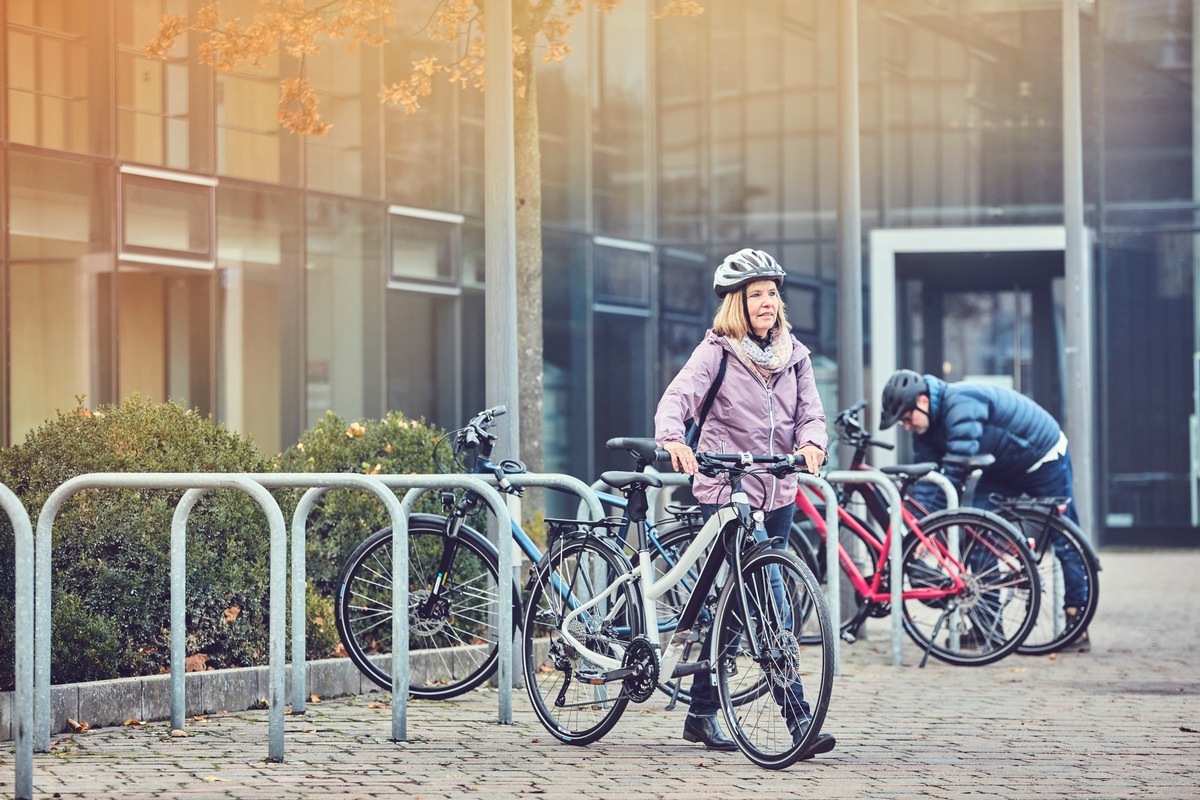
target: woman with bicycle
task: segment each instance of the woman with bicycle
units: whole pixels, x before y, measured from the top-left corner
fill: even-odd
[[[772,255],[748,247],[727,257],[716,269],[713,289],[721,301],[711,328],[662,396],[655,415],[655,441],[671,455],[673,468],[694,477],[692,489],[706,522],[728,498],[726,482],[697,473],[696,455],[687,442],[686,420],[696,419],[701,427],[696,447],[699,451],[722,453],[801,454],[813,475],[826,459],[826,420],[816,387],[808,349],[791,334],[780,292],[786,273]],[[694,678],[683,738],[715,750],[735,750],[738,745],[719,727],[711,672],[702,670]],[[746,482],[744,487],[753,505],[766,511],[764,526],[768,537],[780,537],[786,543],[792,520],[797,483],[795,477],[771,478]],[[812,717],[801,690],[787,693],[799,702],[783,702],[781,711],[796,742],[805,735]],[[821,733],[806,753],[805,758],[834,749],[834,736]]]

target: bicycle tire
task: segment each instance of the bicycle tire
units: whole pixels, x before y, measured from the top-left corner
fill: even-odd
[[[1087,598],[1078,608],[1079,621],[1069,628],[1065,623],[1065,613],[1059,592],[1061,570],[1059,549],[1051,543],[1033,553],[1038,565],[1042,591],[1037,621],[1030,633],[1016,651],[1023,655],[1045,655],[1066,648],[1085,631],[1096,613],[1100,592],[1098,563],[1079,527],[1071,519],[1055,514],[1048,517],[1052,537],[1060,537],[1061,546],[1070,549],[1082,564],[1086,585]],[[1035,511],[1013,510],[1001,508],[996,511],[1023,531],[1029,541],[1037,536],[1047,524],[1047,515]]]
[[[741,581],[731,581],[723,591],[717,607],[718,638],[712,656],[718,664],[716,682],[722,709],[731,737],[751,761],[765,768],[783,769],[801,759],[820,733],[830,702],[833,679],[833,626],[820,584],[803,560],[784,550],[767,549],[752,556],[742,564]],[[807,617],[815,619],[822,635],[818,641],[805,645],[795,633]],[[766,685],[767,689],[748,702],[734,703],[734,698],[748,686]],[[749,620],[760,650],[757,656],[751,650],[745,628]]]
[[[595,599],[617,575],[625,574],[633,569],[624,555],[592,535],[580,534],[555,539],[534,569],[526,588],[527,601],[522,628],[523,679],[535,714],[549,733],[564,743],[583,746],[601,739],[616,723],[631,700],[621,681],[589,685],[578,678],[581,671],[591,668],[563,636],[562,624],[570,603],[577,606]],[[640,631],[644,619],[633,582],[626,583],[580,618],[570,623],[569,630],[581,643],[620,661]]]
[[[498,650],[495,615],[498,599],[498,556],[493,544],[473,529],[462,526],[455,558],[441,588],[443,602],[424,616],[418,611],[434,583],[445,540],[445,518],[431,515],[412,515],[409,524],[409,629],[411,674],[409,692],[415,698],[448,699],[474,689],[490,677],[496,669]],[[350,659],[368,678],[385,690],[392,690],[391,660],[378,657],[391,652],[392,618],[392,531],[390,526],[372,534],[354,550],[339,576],[335,616],[338,633]],[[513,609],[514,631],[520,616],[520,591],[513,581]]]
[[[957,594],[935,599],[907,597],[902,601],[903,624],[907,633],[923,650],[948,663],[974,667],[992,663],[1015,651],[1032,629],[1037,619],[1040,596],[1037,568],[1025,539],[1012,525],[993,513],[972,508],[960,508],[933,513],[920,521],[921,532],[946,550],[952,529],[959,531],[959,549],[965,587]],[[918,536],[906,536],[903,552],[903,592],[932,588],[948,588],[953,582],[949,572],[941,566]]]

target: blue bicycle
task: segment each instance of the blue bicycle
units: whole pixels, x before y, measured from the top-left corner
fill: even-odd
[[[442,492],[443,515],[413,514],[409,521],[409,612],[411,665],[410,692],[414,698],[449,699],[478,687],[495,672],[498,652],[497,600],[499,595],[498,554],[492,542],[468,524],[468,517],[480,506],[481,498],[473,492]],[[356,548],[340,572],[335,609],[337,629],[348,656],[365,675],[384,689],[391,689],[390,661],[392,620],[392,536],[390,526],[372,534]],[[491,457],[496,435],[490,430],[506,409],[502,405],[476,414],[464,427],[451,433],[456,471],[495,476],[501,491],[521,494],[506,478],[526,470],[521,462],[510,459],[493,462]],[[664,572],[675,564],[699,528],[699,513],[682,508],[662,526],[649,528],[656,567]],[[659,608],[663,637],[675,630],[673,620],[689,598],[687,589],[697,576],[688,576]],[[544,555],[515,519],[512,538],[535,566]],[[521,591],[515,580],[511,582],[514,630],[521,619]],[[636,454],[639,472],[652,463],[626,446],[627,439],[612,439],[608,446]],[[601,503],[624,509],[625,497],[600,493]],[[662,686],[673,697],[686,698],[673,683]]]

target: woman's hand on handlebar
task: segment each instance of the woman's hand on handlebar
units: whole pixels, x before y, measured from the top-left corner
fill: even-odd
[[[670,454],[673,470],[690,475],[696,474],[698,467],[695,454],[684,442],[665,442],[662,447]]]
[[[808,472],[815,476],[819,474],[819,468],[825,463],[826,457],[825,452],[815,445],[810,444],[800,447],[795,454],[801,456],[805,459],[805,465]]]

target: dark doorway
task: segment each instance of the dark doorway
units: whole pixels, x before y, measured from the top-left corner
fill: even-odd
[[[1066,424],[1062,384],[1064,340],[1062,297],[1063,256],[1061,252],[896,253],[896,268],[901,314],[897,366],[907,366],[951,381],[970,380],[994,382],[1024,393],[1052,413],[1061,424]]]

